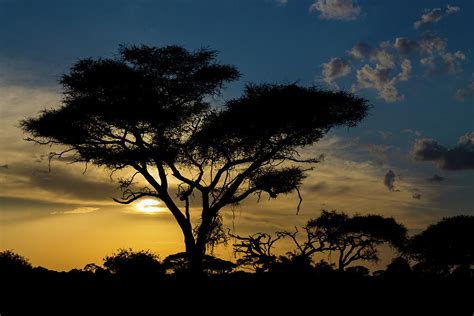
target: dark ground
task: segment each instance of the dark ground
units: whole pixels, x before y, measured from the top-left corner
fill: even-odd
[[[40,268],[36,268],[26,273],[15,275],[1,275],[1,285],[2,291],[0,305],[1,316],[21,315],[178,315],[190,313],[199,315],[218,314],[278,315],[306,313],[316,315],[474,315],[474,280],[470,278],[442,278],[422,276],[365,276],[336,272],[325,275],[314,273],[299,274],[295,273],[274,273],[258,274],[236,273],[225,275],[211,276],[194,279],[186,275],[176,276],[163,275],[157,276],[121,277],[109,274],[97,274],[82,271],[56,272]]]

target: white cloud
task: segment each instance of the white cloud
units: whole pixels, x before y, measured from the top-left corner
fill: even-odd
[[[352,90],[355,91],[362,89],[367,89],[372,88],[376,89],[378,93],[378,97],[382,99],[387,102],[393,102],[402,100],[404,96],[400,94],[396,87],[395,88],[395,83],[399,80],[398,76],[390,77],[392,69],[383,67],[377,64],[375,68],[370,66],[371,65],[367,64],[357,71],[356,75],[357,81],[352,87]]]
[[[326,19],[343,20],[348,21],[357,19],[361,13],[361,9],[356,3],[351,0],[317,0],[311,5],[310,10],[311,12],[318,11],[322,19]]]
[[[430,10],[428,10],[421,16],[420,20],[419,20],[414,23],[414,27],[417,29],[431,26],[433,24],[438,22],[442,19],[447,15],[449,15],[457,12],[461,9],[459,7],[455,6],[448,5],[446,9],[447,10],[442,11],[444,10],[440,8],[434,8]]]
[[[401,69],[402,69],[398,76],[398,80],[403,81],[407,81],[409,78],[412,68],[411,61],[408,59],[404,59],[402,63],[401,64]]]
[[[459,11],[460,11],[460,7],[456,6],[453,6],[448,4],[447,7],[446,13],[449,14],[455,13]]]
[[[340,58],[333,58],[328,62],[322,65],[323,69],[322,73],[323,77],[323,81],[329,84],[334,84],[335,79],[346,76],[351,72],[351,67],[350,62],[344,59]]]

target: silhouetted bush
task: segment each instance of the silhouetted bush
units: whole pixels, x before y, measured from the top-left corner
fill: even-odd
[[[118,252],[110,256],[104,258],[104,268],[111,273],[121,277],[145,277],[163,275],[165,271],[163,264],[159,261],[159,257],[149,251],[134,251],[131,249],[119,249]],[[97,268],[90,266],[89,268],[97,270]]]
[[[385,273],[386,276],[393,277],[406,277],[410,276],[413,272],[409,262],[405,258],[401,257],[397,257],[392,260],[392,261],[387,267]]]
[[[429,226],[426,230],[415,236],[411,239],[406,250],[418,263],[414,267],[415,270],[422,273],[427,273],[441,275],[446,275],[457,269],[469,270],[471,265],[474,264],[474,216],[468,216],[463,215],[443,219],[438,223]]]
[[[213,256],[205,255],[203,262],[203,267],[204,273],[209,275],[216,274],[222,274],[231,273],[237,266],[237,264]],[[170,255],[164,259],[163,264],[165,269],[170,273],[176,274],[180,274],[189,273],[190,267],[188,261],[186,252],[181,252],[174,254]]]
[[[32,266],[26,258],[18,254],[17,254],[10,250],[7,250],[0,252],[0,275],[16,274],[23,273],[32,269]]]

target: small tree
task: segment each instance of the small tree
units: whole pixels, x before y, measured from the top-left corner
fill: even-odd
[[[415,236],[410,240],[406,251],[416,260],[421,267],[432,272],[443,274],[448,274],[455,268],[459,268],[465,270],[469,269],[474,263],[474,216],[459,215],[454,217],[446,218],[433,225],[430,225],[426,230]]]
[[[257,272],[264,272],[268,271],[273,263],[277,260],[277,256],[273,254],[274,244],[284,236],[278,235],[274,237],[266,233],[257,233],[247,237],[232,235],[238,242],[234,243],[234,254],[240,257],[236,260],[238,265],[247,266]]]
[[[239,74],[235,67],[216,63],[216,52],[206,49],[190,52],[181,47],[171,46],[160,48],[145,46],[120,47],[119,56],[113,59],[86,59],[78,61],[61,80],[64,91],[63,105],[58,108],[45,110],[37,117],[24,120],[21,124],[23,130],[32,135],[29,139],[41,144],[62,145],[60,153],[52,153],[51,157],[72,153],[76,162],[92,163],[113,170],[128,170],[131,176],[120,181],[124,195],[116,202],[128,204],[144,197],[153,197],[163,201],[181,228],[190,263],[194,270],[200,271],[209,238],[221,208],[240,202],[253,194],[268,193],[271,198],[297,190],[304,179],[306,169],[301,164],[318,162],[318,158],[300,159],[299,150],[316,142],[335,126],[355,126],[366,116],[369,106],[366,100],[345,92],[335,92],[291,85],[247,85],[242,96],[228,101],[221,108],[211,107],[209,99],[220,94],[225,83],[237,79]],[[191,202],[200,203],[200,217],[194,234],[190,210]],[[133,185],[135,177],[139,177],[148,184],[141,188]],[[176,188],[171,185],[171,179],[180,183]]]
[[[341,212],[323,210],[321,215],[317,218],[309,221],[307,227],[312,228],[325,237],[328,248],[330,254],[336,253],[338,265],[338,269],[342,271],[349,265],[358,260],[372,261],[374,262],[378,261],[378,253],[377,246],[386,243],[399,248],[404,242],[407,230],[404,226],[398,223],[392,218],[387,218],[377,215],[370,215],[362,216],[358,215],[351,217]]]

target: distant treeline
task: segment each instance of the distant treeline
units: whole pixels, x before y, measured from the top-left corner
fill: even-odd
[[[159,256],[149,251],[124,249],[104,258],[103,265],[89,264],[81,269],[73,269],[68,272],[55,272],[42,267],[33,267],[26,258],[9,250],[0,252],[0,278],[3,294],[0,298],[0,315],[23,315],[31,312],[64,315],[101,313],[105,315],[129,313],[136,315],[148,315],[150,311],[176,309],[176,313],[193,312],[226,312],[229,308],[235,312],[271,313],[279,311],[279,306],[290,307],[296,312],[305,312],[317,306],[319,311],[337,307],[338,313],[362,312],[366,315],[383,315],[389,311],[405,314],[407,310],[426,313],[449,308],[450,315],[471,314],[474,310],[472,299],[474,295],[474,216],[457,216],[443,219],[415,236],[408,237],[405,227],[393,219],[375,215],[351,216],[335,211],[323,211],[319,217],[311,220],[299,230],[277,232],[273,235],[260,233],[245,237],[234,236],[234,250],[238,259],[234,263],[207,254],[203,263],[203,274],[197,275],[188,268],[186,253],[177,253],[160,260]],[[386,269],[370,273],[360,262],[378,260],[378,245],[389,243],[395,250],[396,255]],[[294,242],[294,249],[283,256],[273,254],[274,246],[285,237]],[[323,260],[317,262],[312,258],[317,252],[337,258],[337,264],[331,264]]]
[[[323,210],[319,217],[309,220],[303,228],[290,231],[281,231],[274,234],[260,233],[244,237],[230,234],[224,237],[222,226],[216,226],[216,234],[226,241],[231,237],[235,240],[233,247],[237,262],[231,262],[207,254],[203,261],[203,275],[217,275],[248,271],[259,273],[329,273],[334,270],[368,276],[370,271],[358,262],[377,262],[379,258],[379,245],[388,244],[395,250],[396,255],[386,269],[373,272],[373,276],[391,275],[474,278],[474,216],[461,215],[453,217],[445,218],[416,235],[409,237],[406,228],[392,218],[388,218],[378,215],[361,215],[349,216],[342,212]],[[73,269],[68,273],[77,273],[131,277],[185,274],[189,272],[186,253],[177,253],[160,260],[159,256],[147,250],[135,251],[131,249],[120,249],[114,254],[104,258],[103,267],[91,262],[81,269]],[[41,267],[33,268],[27,259],[9,249],[0,253],[0,272],[2,276],[22,274],[34,270],[46,270]],[[278,242],[285,238],[290,239],[295,247],[284,255],[274,255],[274,249]],[[318,253],[335,258],[336,263],[329,263],[323,259],[316,263],[313,257]]]

